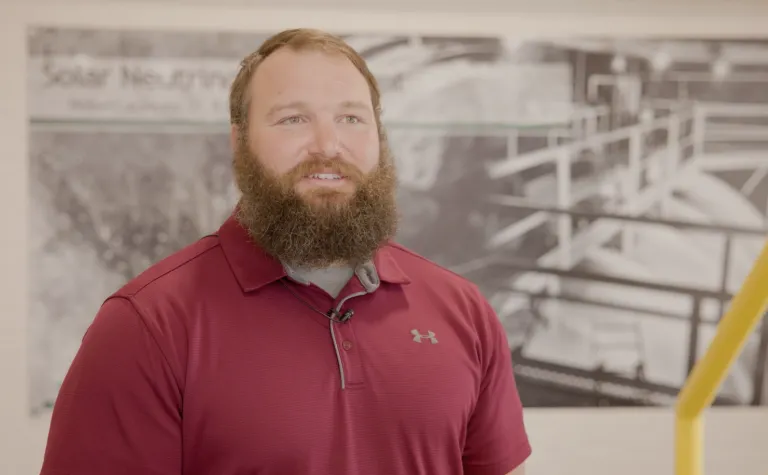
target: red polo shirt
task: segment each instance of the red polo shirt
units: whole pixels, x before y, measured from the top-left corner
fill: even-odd
[[[368,280],[353,278],[336,300],[319,288],[290,280],[281,264],[250,243],[244,230],[231,217],[216,236],[206,237],[146,270],[107,300],[87,332],[63,384],[55,404],[42,475],[502,475],[520,465],[530,453],[505,334],[496,316],[474,285],[393,243],[381,248],[374,261],[376,271]],[[352,294],[360,294],[343,302],[341,310],[354,309],[354,317],[346,323],[333,323],[297,299],[296,295],[323,312]]]

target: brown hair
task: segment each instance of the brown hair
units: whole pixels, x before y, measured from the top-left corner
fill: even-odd
[[[318,50],[332,54],[341,54],[347,57],[364,77],[368,83],[377,123],[380,122],[381,107],[379,86],[375,78],[368,68],[364,59],[348,44],[341,38],[323,31],[314,29],[301,28],[285,30],[270,37],[257,50],[246,57],[241,62],[240,69],[231,86],[229,100],[231,124],[242,128],[247,124],[250,99],[248,95],[248,88],[258,66],[270,55],[282,47],[289,47],[295,50]]]

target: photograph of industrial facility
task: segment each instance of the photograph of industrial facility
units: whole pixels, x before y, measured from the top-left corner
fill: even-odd
[[[349,35],[344,38],[363,55],[382,86],[385,123],[398,168],[402,222],[397,241],[480,285],[507,330],[519,391],[526,407],[669,405],[714,334],[716,326],[762,248],[768,208],[768,41],[644,38],[535,39]],[[36,28],[28,36],[29,179],[30,363],[30,412],[47,412],[85,331],[105,297],[153,263],[214,230],[227,218],[239,195],[232,181],[227,101],[229,86],[241,60],[272,33],[150,32]],[[767,405],[768,327],[760,325],[724,383],[714,404]]]

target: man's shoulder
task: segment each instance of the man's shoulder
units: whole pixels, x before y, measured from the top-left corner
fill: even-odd
[[[398,243],[393,241],[388,243],[387,248],[390,254],[406,274],[413,280],[427,282],[431,285],[435,284],[446,289],[453,289],[469,293],[478,298],[482,298],[482,294],[476,284],[467,278]]]
[[[148,295],[167,294],[184,291],[184,286],[179,286],[180,280],[189,280],[203,268],[211,266],[211,259],[223,258],[223,253],[216,253],[220,248],[219,238],[215,235],[210,235],[201,238],[162,259],[149,267],[132,279],[127,282],[110,297],[120,297],[134,299]]]

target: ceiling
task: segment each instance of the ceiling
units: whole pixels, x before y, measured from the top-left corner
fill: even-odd
[[[658,16],[656,15],[694,16],[733,15],[754,12],[763,12],[768,22],[768,1],[764,0],[539,0],[535,2],[531,0],[34,0],[42,3],[73,4],[102,3],[145,4],[208,5],[267,8],[272,9],[283,9],[316,10],[320,8],[327,9],[341,9],[361,11],[421,11],[487,13],[495,12],[508,14],[521,13],[550,13],[554,11],[561,15],[565,13],[600,15],[621,15],[636,14]],[[13,2],[22,0],[0,0]]]

